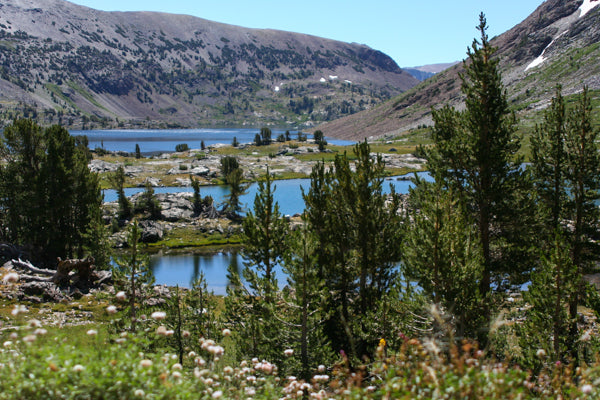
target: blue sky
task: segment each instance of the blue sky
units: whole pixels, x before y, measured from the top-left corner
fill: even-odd
[[[500,34],[522,21],[541,4],[543,0],[362,0],[287,0],[80,0],[70,0],[71,2],[106,11],[157,11],[192,15],[210,20],[252,28],[266,28],[305,33],[342,41],[362,43],[388,54],[402,67],[407,67],[461,60],[465,57],[466,49],[477,35],[478,14],[482,11],[486,14],[489,27],[488,33],[490,37]]]

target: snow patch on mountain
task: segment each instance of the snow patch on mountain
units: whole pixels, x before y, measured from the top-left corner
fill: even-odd
[[[600,5],[600,0],[584,0],[584,1],[580,8],[581,12],[579,18],[581,18],[584,16],[595,7],[599,5]]]
[[[526,71],[537,66],[541,65],[546,59],[544,56],[545,53],[555,42],[557,40],[568,31],[564,31],[550,42],[544,49],[541,54],[526,67],[525,70]]]

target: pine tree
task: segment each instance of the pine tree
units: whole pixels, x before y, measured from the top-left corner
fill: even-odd
[[[253,210],[248,212],[243,221],[243,251],[244,265],[241,278],[237,271],[229,270],[230,287],[228,287],[227,312],[229,321],[235,325],[238,332],[237,338],[248,350],[249,355],[255,357],[261,356],[272,362],[280,361],[283,357],[281,323],[274,318],[273,305],[277,296],[278,288],[274,267],[281,261],[284,250],[284,241],[288,231],[287,223],[280,214],[278,204],[273,200],[274,189],[268,169],[264,180],[259,181],[259,189],[255,198]]]
[[[116,265],[113,269],[113,275],[116,289],[125,291],[128,299],[127,312],[129,315],[129,327],[132,332],[136,331],[138,312],[140,308],[144,307],[146,301],[150,294],[151,287],[154,283],[154,277],[149,262],[148,256],[142,253],[139,248],[139,241],[141,233],[137,220],[134,220],[129,227],[127,241],[129,247],[128,251],[115,260]]]
[[[524,354],[524,362],[539,364],[539,358],[532,354],[539,349],[544,349],[551,361],[567,362],[570,356],[569,349],[569,326],[568,301],[576,293],[577,270],[572,261],[568,242],[561,232],[557,230],[548,256],[542,255],[541,264],[532,276],[531,284],[523,294],[524,301],[532,307],[527,311],[526,318],[521,330],[520,340],[522,349],[530,354]]]
[[[557,85],[556,94],[544,115],[542,124],[537,126],[531,139],[532,167],[536,191],[538,195],[537,205],[540,210],[540,222],[547,242],[554,240],[554,236],[557,229],[561,229],[561,224],[567,216],[567,203],[568,195],[566,189],[567,157],[565,145],[566,135],[566,109],[564,100],[561,93],[561,87]]]
[[[306,204],[305,217],[320,246],[318,258],[317,274],[324,279],[329,290],[327,301],[327,311],[330,316],[326,324],[326,332],[335,350],[344,349],[348,354],[359,357],[366,354],[377,346],[378,340],[366,327],[366,321],[354,319],[352,315],[363,315],[382,305],[379,300],[395,285],[397,272],[396,263],[400,260],[399,247],[400,219],[398,215],[399,199],[393,192],[388,196],[383,194],[383,177],[384,165],[381,157],[371,157],[369,144],[365,142],[355,146],[354,153],[356,160],[354,171],[346,154],[336,156],[333,169],[326,171],[321,163],[315,166],[311,175],[311,186],[309,192],[303,194]]]
[[[227,175],[226,180],[229,186],[230,192],[225,202],[223,210],[231,219],[238,219],[242,210],[240,197],[247,193],[246,192],[248,185],[243,183],[243,173],[241,167],[233,170]]]
[[[116,171],[111,175],[109,177],[109,181],[115,191],[117,192],[119,209],[118,214],[120,219],[129,219],[132,215],[132,206],[129,200],[125,194],[124,188],[126,177],[125,173],[124,168],[120,165]]]
[[[233,171],[239,169],[240,167],[238,159],[234,156],[226,156],[220,159],[220,171],[223,177],[224,177],[225,183],[228,183],[227,178]]]
[[[526,279],[523,275],[530,270],[532,262],[530,240],[527,209],[534,209],[528,190],[529,181],[521,168],[522,160],[517,155],[521,143],[516,133],[516,121],[509,108],[507,97],[498,68],[498,60],[493,57],[495,50],[489,42],[486,32],[487,26],[485,18],[481,13],[479,28],[481,35],[480,42],[474,40],[472,48],[468,50],[469,59],[465,63],[462,90],[466,97],[466,109],[460,112],[448,107],[433,111],[434,126],[433,137],[436,146],[428,155],[428,168],[435,179],[448,187],[465,202],[465,208],[476,225],[481,248],[482,276],[479,283],[481,296],[491,300],[492,284],[499,290],[506,281],[517,285]],[[489,318],[492,310],[492,304],[487,302],[484,315]],[[485,343],[488,337],[483,331],[479,338]]]
[[[248,212],[243,221],[243,256],[245,260],[264,276],[266,282],[272,282],[274,277],[274,268],[281,259],[284,251],[284,242],[288,229],[287,224],[280,212],[278,203],[273,199],[276,186],[272,184],[272,179],[268,167],[264,179],[258,182],[258,191],[254,201],[253,210]]]
[[[54,266],[58,257],[64,258],[81,257],[90,252],[105,266],[106,259],[101,214],[102,199],[97,175],[88,170],[88,151],[84,141],[77,142],[63,127],[55,126],[43,129],[30,120],[18,120],[4,130],[3,138],[0,144],[0,158],[8,161],[0,167],[0,207],[3,211],[1,232],[4,239],[13,243],[31,246],[39,260]]]
[[[407,215],[406,232],[402,245],[404,272],[407,277],[415,280],[431,301],[447,313],[454,316],[452,323],[456,340],[475,337],[481,325],[481,308],[482,300],[478,287],[482,273],[480,249],[477,242],[477,236],[472,224],[466,220],[460,203],[451,191],[443,189],[439,182],[430,183],[416,177],[414,182],[416,186],[410,190],[411,210]]]
[[[314,142],[318,145],[319,151],[323,152],[325,149],[326,144],[327,146],[327,141],[325,140],[323,132],[319,130],[318,130],[314,132]]]
[[[135,148],[135,157],[136,159],[140,159],[141,157],[141,152],[139,144],[136,143]]]
[[[194,177],[195,176],[190,175],[190,179],[191,185],[193,189],[193,200],[194,214],[199,215],[202,210],[202,198],[200,194],[200,184],[199,180]]]
[[[280,294],[281,299],[274,311],[275,317],[283,323],[285,339],[285,348],[294,350],[293,357],[286,359],[285,364],[290,374],[298,374],[308,382],[312,376],[311,372],[315,371],[320,364],[327,364],[331,357],[331,350],[326,336],[323,329],[323,323],[327,317],[323,302],[326,298],[327,289],[324,280],[319,277],[319,273],[316,263],[319,250],[318,245],[305,220],[303,226],[295,232],[289,236],[289,249],[284,256],[283,269],[287,276],[288,285]]]
[[[150,183],[151,182],[146,182],[145,189],[138,201],[135,208],[137,212],[147,213],[150,219],[157,220],[161,218],[161,208],[160,203],[156,197],[154,191],[154,189]]]
[[[260,131],[261,143],[263,145],[267,145],[271,143],[272,139],[272,133],[271,129],[267,127],[263,127]]]
[[[600,158],[596,144],[598,131],[593,129],[591,115],[592,109],[587,87],[583,91],[573,109],[569,112],[567,123],[566,147],[567,151],[567,171],[566,175],[571,195],[570,213],[569,218],[572,222],[573,226],[570,237],[572,257],[572,262],[576,269],[576,290],[569,300],[570,327],[569,332],[569,346],[573,359],[577,360],[578,355],[576,345],[578,334],[578,307],[583,303],[588,292],[586,283],[583,279],[583,274],[591,270],[593,263],[598,261],[600,257],[600,245],[598,241],[600,234],[600,229],[598,225],[599,211],[596,203],[600,197]]]

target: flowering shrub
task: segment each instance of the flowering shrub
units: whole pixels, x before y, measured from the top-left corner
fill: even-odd
[[[280,376],[278,365],[258,358],[236,362],[226,354],[232,342],[229,328],[216,333],[220,341],[204,338],[198,340],[197,351],[187,350],[181,363],[177,354],[155,345],[163,340],[165,312],[158,312],[145,322],[145,329],[135,334],[128,332],[110,333],[106,325],[70,327],[54,333],[52,328],[45,329],[39,320],[31,318],[26,307],[16,306],[19,329],[7,329],[0,334],[0,399],[189,399],[306,399],[432,399],[506,399],[553,398],[574,399],[579,398],[600,399],[600,366],[582,367],[574,371],[559,363],[549,364],[536,376],[511,364],[491,361],[475,344],[466,343],[459,347],[439,347],[435,341],[400,338],[402,343],[397,351],[391,351],[385,338],[380,340],[372,363],[351,370],[344,356],[334,365],[318,365],[309,381],[304,381],[292,376]],[[284,356],[288,358],[299,357],[292,349],[285,349]]]

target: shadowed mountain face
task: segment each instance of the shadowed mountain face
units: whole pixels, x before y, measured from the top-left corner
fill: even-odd
[[[525,117],[547,105],[557,83],[562,84],[565,95],[579,92],[585,84],[593,90],[600,90],[600,0],[547,0],[525,20],[510,30],[492,40],[492,44],[498,49],[496,55],[500,60],[500,66],[509,97],[516,111]],[[415,87],[375,108],[325,124],[319,127],[327,136],[351,139],[357,139],[374,136],[394,135],[419,126],[431,124],[431,108],[448,104],[460,107],[463,99],[460,90],[461,82],[459,75],[464,66],[460,63],[447,69]]]
[[[33,117],[42,123],[60,123],[75,127],[91,127],[135,124],[145,126],[259,126],[265,124],[305,127],[370,108],[416,85],[418,81],[398,67],[389,56],[363,45],[346,43],[290,32],[250,29],[217,23],[190,16],[145,12],[103,12],[60,0],[8,0],[0,3],[0,102],[0,117],[5,123],[17,116]]]

